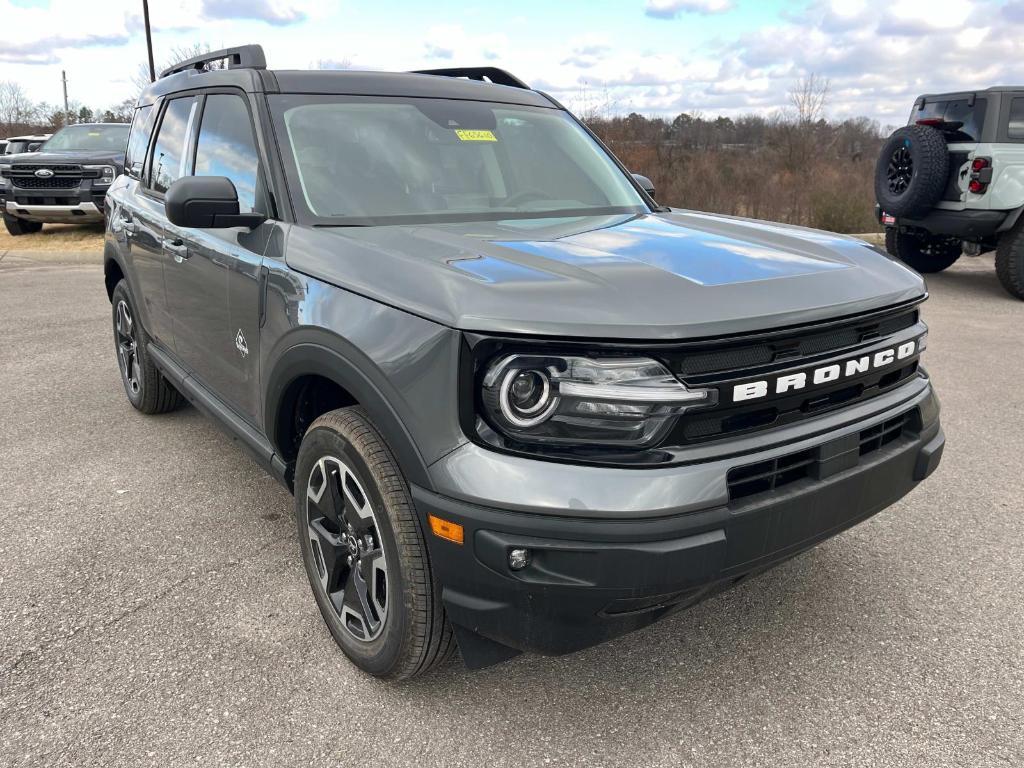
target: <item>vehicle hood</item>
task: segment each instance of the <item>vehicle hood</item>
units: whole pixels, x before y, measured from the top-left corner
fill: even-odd
[[[651,214],[450,224],[321,228],[291,227],[287,239],[287,262],[298,271],[458,329],[490,332],[589,338],[668,340],[740,333],[836,318],[902,303],[925,295],[925,286],[920,276],[856,238],[785,225],[686,211]]]
[[[49,152],[43,151],[28,153],[22,153],[4,156],[6,164],[21,164],[25,163],[45,165],[54,164],[104,164],[113,165],[122,171],[125,159],[125,151],[91,150],[89,151],[61,151]]]

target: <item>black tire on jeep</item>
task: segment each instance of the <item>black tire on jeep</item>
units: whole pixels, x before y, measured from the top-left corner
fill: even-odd
[[[17,236],[36,233],[42,230],[43,224],[40,222],[34,222],[14,217],[4,213],[3,220],[8,233],[13,236]]]
[[[898,217],[913,219],[923,215],[939,201],[948,182],[949,156],[946,142],[940,132],[928,126],[910,125],[898,129],[884,142],[876,165],[874,183],[876,199],[883,211]]]
[[[127,281],[122,279],[116,286],[112,294],[113,325],[115,348],[122,380],[126,394],[133,407],[146,414],[164,413],[176,409],[186,401],[163,375],[151,360],[147,347],[149,340],[136,312]]]
[[[1012,296],[1024,300],[1024,224],[1019,224],[1010,231],[1001,236],[997,245],[995,261],[996,271],[999,281]]]
[[[940,272],[953,265],[963,253],[963,242],[955,237],[932,235],[921,235],[905,232],[901,233],[896,227],[887,227],[885,238],[886,249],[890,255],[906,264],[918,272],[923,274]]]
[[[432,569],[423,530],[405,480],[391,452],[361,407],[347,407],[330,412],[316,419],[302,439],[295,468],[295,517],[301,553],[319,611],[340,649],[361,669],[380,678],[402,680],[417,676],[447,660],[454,648],[453,633],[441,601],[441,587]]]

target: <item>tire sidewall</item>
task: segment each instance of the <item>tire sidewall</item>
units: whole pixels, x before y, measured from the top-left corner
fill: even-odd
[[[332,635],[345,654],[359,667],[376,676],[386,676],[395,666],[401,657],[408,620],[409,607],[404,568],[398,550],[391,509],[383,497],[376,477],[365,458],[343,434],[327,426],[318,426],[309,430],[303,439],[296,465],[295,478],[295,520],[302,559],[316,603]],[[307,532],[306,505],[310,475],[319,459],[330,456],[340,459],[354,472],[373,506],[375,521],[387,562],[388,584],[387,613],[383,630],[376,639],[364,642],[353,637],[343,625],[340,618],[320,586]]]
[[[876,166],[874,183],[876,200],[884,212],[897,216],[912,218],[924,213],[939,201],[948,179],[949,159],[945,140],[936,129],[926,126],[911,125],[903,127],[895,131],[882,146]],[[901,147],[908,150],[913,164],[912,176],[906,190],[897,196],[888,189],[887,169],[892,155]]]

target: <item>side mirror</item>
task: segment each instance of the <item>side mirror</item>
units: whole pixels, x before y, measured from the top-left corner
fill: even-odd
[[[653,198],[655,195],[655,188],[650,179],[645,176],[633,172],[632,177],[647,194]]]
[[[37,152],[41,146],[42,142],[34,142],[28,144],[26,148],[26,152]]]
[[[253,228],[265,221],[266,217],[256,213],[240,214],[237,191],[229,178],[217,176],[190,176],[177,179],[167,190],[164,203],[166,216],[171,223],[181,227],[198,229],[240,227]]]

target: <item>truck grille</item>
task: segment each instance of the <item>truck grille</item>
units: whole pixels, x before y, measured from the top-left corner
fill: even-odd
[[[804,479],[820,476],[819,468],[822,463],[820,449],[813,448],[765,461],[732,469],[727,476],[729,495],[731,501],[772,491]],[[912,428],[917,410],[900,415],[859,433],[859,456],[864,457],[899,439]]]
[[[26,189],[72,189],[77,188],[86,176],[99,176],[95,171],[84,172],[80,165],[63,165],[15,164],[2,170],[3,176],[10,179],[15,187]],[[36,176],[36,171],[45,169],[51,171],[54,175],[47,177]]]
[[[918,354],[901,361],[901,365],[878,368],[856,377],[837,380],[834,384],[793,390],[783,395],[732,403],[725,396],[733,384],[806,369],[825,360],[833,360],[885,342],[888,338],[919,325],[919,313],[916,307],[863,316],[817,328],[783,331],[727,342],[708,342],[703,345],[681,347],[664,355],[672,371],[690,387],[718,389],[722,405],[704,410],[693,410],[681,416],[662,444],[680,446],[715,440],[780,427],[863,401],[896,387],[918,374]]]

